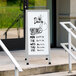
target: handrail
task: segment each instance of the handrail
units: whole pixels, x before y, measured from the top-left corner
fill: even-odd
[[[76,27],[70,22],[60,22],[61,26],[62,26],[69,32],[71,32],[70,29],[65,25],[68,24],[70,25],[70,28],[74,29],[76,32]]]
[[[76,47],[72,44],[71,45],[72,49],[75,51],[76,51]]]
[[[73,36],[76,40],[76,35],[73,33],[72,28],[75,32],[76,31],[76,27],[70,22],[60,22],[61,26],[65,29],[66,29],[66,30],[68,33],[68,43],[61,43],[61,45],[69,54],[69,71],[70,73],[72,69],[71,56],[76,60],[76,56],[71,52],[72,47],[76,52],[76,50],[75,46],[71,43],[72,39],[71,41],[71,36]],[[68,24],[70,25],[70,28],[65,25]],[[68,48],[65,46],[68,45]]]
[[[69,49],[65,46],[69,44],[67,43],[61,43],[61,45],[72,57],[72,58],[76,60],[76,56],[70,51],[69,50]]]
[[[76,31],[76,27],[70,22],[60,22],[60,23],[64,28],[64,30],[65,28],[67,32],[68,31],[76,40],[76,35],[70,30],[72,29]],[[71,28],[70,29],[65,25],[68,24],[69,24]]]
[[[5,35],[5,39],[7,39],[7,33],[10,29],[11,28],[13,27],[15,23],[17,23],[20,19],[21,18],[23,17],[23,14],[19,14],[19,15],[14,21],[11,25],[11,26],[8,27],[6,31],[5,31],[3,35]]]
[[[9,51],[2,41],[0,39],[0,45],[5,52],[11,60],[15,66],[15,73],[16,71],[15,76],[18,76],[18,72],[19,70],[20,72],[23,71],[19,64],[18,63]],[[18,70],[18,71],[17,71],[17,70]]]

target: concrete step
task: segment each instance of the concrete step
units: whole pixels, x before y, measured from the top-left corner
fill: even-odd
[[[68,65],[67,64],[63,64],[63,65],[54,65],[54,66],[49,65],[50,66],[34,67],[34,68],[23,69],[23,72],[21,72],[19,73],[20,75],[19,76],[43,76],[44,75],[44,76],[70,76],[70,75],[69,75],[70,73],[68,74]],[[0,76],[14,76],[14,70],[5,70],[5,71],[0,71]],[[73,70],[76,70],[76,64],[73,64]],[[61,72],[61,71],[67,71],[67,72]],[[75,76],[76,76],[76,72],[74,73],[73,74],[75,74]],[[72,76],[72,73],[71,76]],[[49,73],[47,74],[47,73]],[[60,74],[60,75],[59,74]],[[73,76],[74,76],[74,75]]]
[[[44,57],[38,57],[40,58],[34,57],[29,59],[30,65],[26,65],[25,56],[25,50],[17,51],[11,51],[12,54],[16,59],[22,68],[23,70],[23,72],[21,72],[20,71],[19,76],[25,76],[36,75],[49,73],[62,72],[60,71],[64,72],[62,71],[68,71],[68,56],[67,52],[66,52],[62,49],[53,49],[53,51],[51,51],[51,55],[52,59],[51,57],[52,61],[51,59],[52,64],[50,65],[48,65],[48,61],[46,61]],[[14,66],[10,60],[5,53],[6,52],[0,52],[0,76],[14,76]],[[72,60],[73,66],[72,65],[73,71],[76,70],[76,61]],[[73,53],[76,55],[76,52]]]
[[[61,72],[49,73],[36,75],[30,75],[33,76],[76,76],[76,71],[71,72],[73,73],[68,73],[68,71],[64,72]]]

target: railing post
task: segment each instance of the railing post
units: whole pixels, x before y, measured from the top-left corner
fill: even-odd
[[[18,38],[20,38],[20,20],[19,18],[18,26],[17,26]]]
[[[7,32],[5,32],[5,39],[7,39]]]
[[[15,68],[15,76],[19,76],[19,72],[16,66]]]
[[[69,73],[71,73],[72,69],[72,64],[71,60],[71,56],[70,53],[68,58],[69,64]],[[70,52],[71,50],[71,35],[69,31],[68,36],[68,41],[69,45],[68,46]]]

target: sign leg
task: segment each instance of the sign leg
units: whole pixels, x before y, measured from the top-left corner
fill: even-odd
[[[29,59],[28,54],[26,49],[25,52],[25,57],[26,65],[29,65]]]
[[[49,49],[49,53],[48,60],[49,64],[51,64],[51,54]]]

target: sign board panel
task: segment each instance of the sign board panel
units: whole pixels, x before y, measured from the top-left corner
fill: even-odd
[[[49,28],[50,30],[49,21],[49,10],[26,10],[26,50],[28,51],[28,55],[49,55],[50,45],[50,37],[49,39],[50,35]]]

